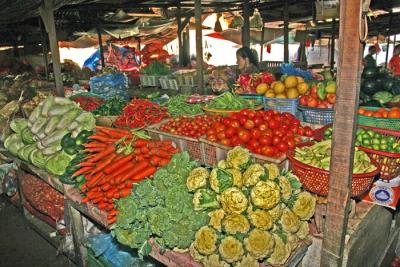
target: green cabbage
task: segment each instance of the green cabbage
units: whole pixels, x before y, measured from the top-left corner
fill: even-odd
[[[390,92],[383,91],[379,91],[373,95],[373,100],[375,100],[383,104],[390,102],[392,100],[393,96]]]
[[[29,156],[29,159],[32,164],[39,168],[44,169],[47,161],[48,157],[47,157],[38,149],[34,149]]]
[[[10,128],[16,133],[19,134],[21,134],[22,130],[28,127],[28,120],[23,118],[17,118],[13,120],[12,120],[10,124]]]
[[[36,145],[35,144],[32,144],[25,146],[18,151],[18,156],[21,160],[28,161],[29,161],[29,157],[32,151],[36,149]]]
[[[34,139],[32,138],[34,137],[29,128],[27,127],[22,130],[21,135],[22,141],[26,144],[31,144],[35,143]]]
[[[45,167],[48,172],[52,174],[60,176],[64,174],[71,161],[74,158],[69,155],[63,152],[62,152],[52,155],[47,161]]]
[[[395,103],[400,102],[400,94],[394,96],[393,97],[390,102],[394,102]]]
[[[6,139],[4,143],[5,148],[13,155],[16,156],[18,155],[19,148],[20,149],[25,146],[22,140],[18,134],[13,134],[6,138]]]

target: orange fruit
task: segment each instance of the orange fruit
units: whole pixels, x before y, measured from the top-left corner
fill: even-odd
[[[278,82],[274,84],[273,90],[275,94],[282,94],[285,90],[285,86],[282,82],[278,81]]]
[[[373,115],[373,111],[367,111],[369,110],[365,111],[366,112],[362,115],[369,117],[372,117]]]
[[[382,116],[385,118],[389,117],[388,116],[388,111],[384,110],[386,111],[382,112]]]
[[[359,108],[358,113],[359,114],[363,115],[364,113],[365,115],[366,110],[363,108]]]
[[[377,110],[377,111],[381,113],[385,111],[386,111],[385,108],[382,107]]]
[[[373,116],[376,118],[381,118],[384,116],[379,112],[375,112]]]
[[[297,89],[299,93],[300,94],[302,95],[308,92],[309,88],[308,84],[304,82],[301,82],[297,84]]]
[[[391,118],[400,118],[400,110],[397,108],[393,108],[388,112],[388,116],[386,117]]]
[[[265,83],[260,83],[256,88],[256,90],[257,94],[261,95],[265,94],[268,89],[269,89],[269,85]]]
[[[287,88],[292,88],[297,87],[298,81],[296,77],[297,76],[288,76],[284,81],[286,89]]]
[[[295,88],[290,88],[288,89],[287,90],[287,97],[293,99],[297,98],[299,95],[299,93],[297,89]]]

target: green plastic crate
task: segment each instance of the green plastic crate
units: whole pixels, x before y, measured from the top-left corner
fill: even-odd
[[[381,128],[385,129],[396,130],[400,130],[400,119],[386,118],[377,118],[365,116],[359,114],[358,117],[358,124],[366,126]],[[362,107],[366,110],[370,110],[374,111],[380,109],[377,107]]]

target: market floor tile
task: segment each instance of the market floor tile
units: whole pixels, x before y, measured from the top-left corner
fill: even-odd
[[[29,227],[28,223],[20,211],[7,200],[4,196],[0,196],[0,267],[72,267],[76,266],[63,255],[57,255],[57,250],[37,233]]]

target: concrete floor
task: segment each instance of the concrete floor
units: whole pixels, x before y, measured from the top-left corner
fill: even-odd
[[[27,222],[19,210],[15,207],[4,197],[0,197],[0,267],[71,267],[75,265],[68,260],[64,255],[57,255],[57,250],[52,246],[36,232],[30,228]]]

